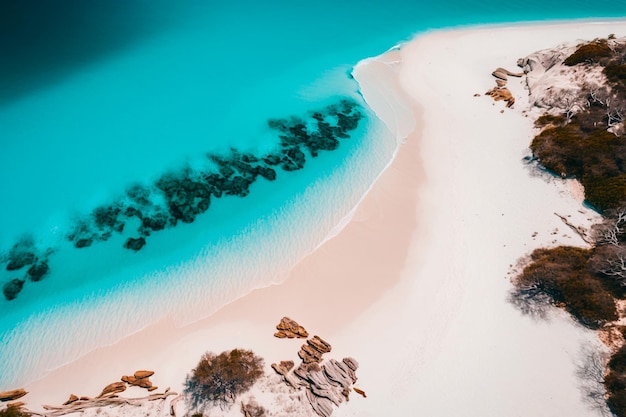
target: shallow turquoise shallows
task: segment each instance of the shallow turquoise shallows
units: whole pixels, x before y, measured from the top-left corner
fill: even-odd
[[[274,279],[322,242],[351,210],[392,158],[398,141],[364,104],[349,70],[361,59],[378,54],[428,29],[466,25],[556,19],[618,17],[626,14],[626,2],[612,0],[505,3],[498,1],[383,1],[250,2],[149,0],[130,2],[75,0],[59,2],[31,0],[0,9],[0,184],[3,198],[0,207],[0,345],[0,391],[29,382],[42,369],[54,368],[105,343],[112,343],[166,315],[182,325],[210,314],[234,295]],[[325,143],[317,153],[308,140],[331,129],[334,143]],[[229,193],[213,187],[225,178],[238,182]],[[295,145],[299,125],[309,138]]]

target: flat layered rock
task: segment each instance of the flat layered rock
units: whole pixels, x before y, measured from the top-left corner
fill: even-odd
[[[104,396],[113,395],[122,392],[126,390],[126,384],[123,382],[115,382],[106,386],[102,391],[98,397],[99,398]]]
[[[309,335],[305,328],[299,325],[296,321],[291,319],[288,317],[283,317],[280,322],[275,328],[279,331],[273,335],[278,338],[307,338]]]
[[[138,370],[134,373],[134,377],[137,379],[141,379],[150,377],[154,375],[154,371],[146,370]]]
[[[322,354],[331,352],[332,348],[330,344],[316,335],[314,337],[308,340],[307,341],[308,344]]]
[[[23,389],[16,389],[7,391],[3,392],[0,392],[0,401],[4,402],[13,401],[22,397],[26,395],[27,393],[28,392]]]

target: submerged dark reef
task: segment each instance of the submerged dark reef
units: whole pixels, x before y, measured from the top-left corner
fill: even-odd
[[[352,99],[344,99],[309,114],[306,118],[294,117],[268,120],[268,127],[278,133],[279,143],[275,151],[259,156],[231,149],[226,155],[208,154],[208,167],[200,170],[187,167],[164,174],[151,185],[134,185],[128,188],[123,196],[109,204],[95,208],[91,213],[79,219],[66,236],[76,249],[85,248],[110,239],[115,233],[129,235],[122,247],[136,252],[144,248],[151,233],[174,227],[180,223],[193,223],[198,216],[209,209],[212,199],[228,196],[246,197],[249,193],[251,185],[260,177],[272,182],[277,179],[277,169],[289,172],[303,169],[308,157],[317,157],[321,151],[331,151],[337,149],[341,139],[350,138],[349,133],[357,128],[363,114],[361,106]],[[16,298],[27,281],[38,282],[49,272],[48,258],[55,251],[51,248],[39,249],[34,240],[25,238],[16,243],[0,260],[7,270],[22,276],[9,279],[3,286],[3,292],[7,301]]]

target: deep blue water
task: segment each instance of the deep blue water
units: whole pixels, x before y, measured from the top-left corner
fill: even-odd
[[[397,142],[360,100],[357,84],[347,75],[359,59],[379,54],[422,31],[440,27],[539,20],[625,16],[626,2],[613,0],[541,2],[520,4],[491,1],[279,2],[153,1],[117,1],[69,0],[63,3],[33,0],[20,2],[0,1],[0,184],[4,201],[0,209],[0,286],[18,279],[23,287],[10,302],[0,295],[0,360],[11,365],[0,371],[0,390],[28,380],[35,368],[57,366],[105,341],[112,342],[169,313],[182,323],[210,314],[231,295],[267,282],[315,247],[350,210],[389,161]],[[259,158],[278,152],[284,132],[269,125],[267,120],[299,117],[310,131],[318,124],[311,111],[321,111],[333,127],[337,121],[329,107],[344,99],[354,100],[363,116],[335,150],[320,151],[315,159],[305,146],[306,165],[292,172],[275,165],[276,180],[256,176],[245,197],[212,195],[209,209],[173,225],[171,214],[164,229],[141,226],[144,217],[155,218],[174,209],[158,185],[160,179],[195,180],[219,168],[206,154],[230,159],[232,150]],[[139,293],[162,301],[146,307],[130,307]],[[95,208],[119,210],[123,213],[95,223]],[[138,185],[149,193],[143,204],[133,200],[127,190]],[[145,237],[145,245],[138,251],[123,248],[129,238]],[[14,257],[33,255],[24,267],[6,269]],[[46,263],[47,270],[37,283],[32,268]],[[141,218],[126,213],[129,207],[141,209]],[[100,322],[106,315],[119,317],[117,321]],[[90,322],[92,331],[75,331]],[[200,207],[202,198],[197,196],[193,207]]]

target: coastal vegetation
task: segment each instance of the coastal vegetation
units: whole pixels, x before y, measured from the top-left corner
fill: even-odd
[[[552,112],[537,119],[535,126],[543,130],[532,140],[531,149],[540,163],[547,169],[563,177],[578,178],[584,186],[586,200],[600,212],[622,206],[626,203],[626,139],[624,127],[624,117],[626,113],[626,45],[610,39],[600,39],[581,45],[564,61],[564,65],[572,67],[577,65],[581,71],[587,71],[592,66],[599,68],[604,79],[598,80],[598,84],[584,84],[571,91],[561,93],[560,106]]]
[[[218,355],[210,352],[205,353],[197,365],[188,376],[185,382],[185,393],[194,409],[203,409],[210,406],[218,406],[224,409],[230,407],[235,401],[237,396],[251,388],[254,383],[264,374],[263,370],[264,360],[249,350],[234,349],[223,352]]]
[[[32,415],[31,414],[25,411],[24,411],[17,407],[9,407],[2,410],[0,410],[0,417],[29,417]]]
[[[621,341],[614,347],[612,356],[603,366],[601,381],[606,391],[601,397],[615,416],[626,417],[626,345],[624,339],[626,328],[617,323],[623,313],[617,305],[626,298],[626,135],[624,126],[626,110],[626,42],[610,37],[580,44],[562,63],[564,68],[570,67],[574,78],[579,79],[579,73],[596,74],[595,84],[585,82],[568,90],[560,90],[549,111],[534,122],[540,132],[534,139],[530,147],[536,159],[544,168],[561,177],[578,179],[584,187],[586,202],[603,215],[603,221],[592,228],[589,248],[563,246],[552,248],[539,248],[532,252],[523,269],[513,280],[514,287],[512,301],[526,313],[542,315],[549,304],[565,309],[581,324],[591,329],[617,333]],[[561,75],[568,72],[561,69]]]

